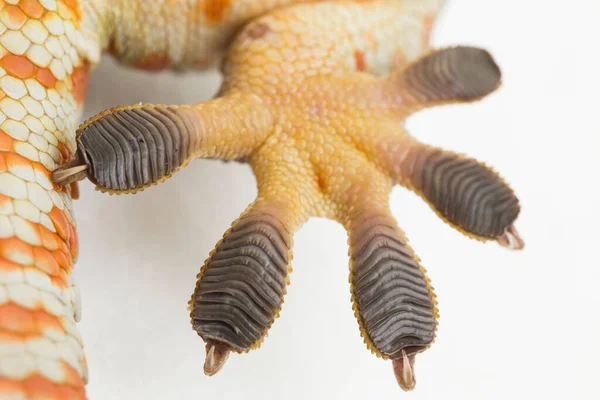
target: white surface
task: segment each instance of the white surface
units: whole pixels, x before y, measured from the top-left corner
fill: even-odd
[[[79,326],[84,339],[90,371],[89,396],[93,399],[444,399],[599,399],[600,393],[597,385],[600,329],[597,317],[600,291],[598,176],[600,169],[600,131],[598,127],[598,2],[594,1],[507,1],[455,0],[450,2],[435,31],[435,44],[477,44],[490,50],[504,71],[504,87],[479,104],[436,108],[410,119],[409,128],[422,140],[473,155],[499,170],[516,191],[523,205],[517,226],[528,244],[524,252],[511,253],[494,244],[482,245],[463,237],[441,222],[419,198],[398,187],[391,198],[394,213],[429,272],[440,301],[441,316],[437,342],[416,360],[417,388],[411,395],[402,393],[394,380],[391,364],[373,357],[362,343],[349,301],[346,234],[335,222],[313,219],[296,234],[294,270],[281,318],[277,320],[262,348],[245,355],[233,355],[217,377],[203,376],[204,344],[191,328],[186,308],[199,268],[223,232],[255,196],[254,178],[247,166],[197,160],[166,183],[134,196],[112,197],[95,192],[89,183],[83,183],[81,198],[76,204],[82,253],[76,269],[83,298],[83,319]],[[217,74],[147,74],[119,68],[108,58],[92,77],[86,116],[113,106],[138,102],[189,103],[209,98],[218,88]]]

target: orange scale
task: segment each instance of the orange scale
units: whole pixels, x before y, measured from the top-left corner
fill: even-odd
[[[66,269],[60,269],[59,272],[58,278],[59,278],[67,284],[69,281],[70,283],[70,277],[69,275],[71,271],[72,264],[71,262],[71,267],[70,267]]]
[[[0,258],[0,271],[8,272],[12,272],[23,268],[23,265],[11,262],[2,258]]]
[[[47,274],[48,278],[49,279],[51,284],[56,288],[61,291],[64,291],[66,288],[66,284],[64,283],[62,278],[60,278],[61,273],[59,268],[56,272],[57,276],[53,276],[49,274]],[[45,271],[39,268],[32,266],[28,266],[23,268],[24,271],[33,271],[33,270],[44,273]]]
[[[28,377],[21,384],[24,392],[32,398],[38,398],[46,400],[51,400],[60,398],[56,389],[56,384],[41,376],[36,374]]]
[[[79,27],[79,23],[82,17],[81,6],[80,8],[79,1],[77,0],[63,0],[64,4],[70,8],[74,15],[74,17],[73,21],[75,25],[75,27]]]
[[[0,100],[6,96],[5,92],[2,90],[0,90]]]
[[[72,367],[63,361],[61,361],[61,364],[65,373],[64,383],[74,387],[83,387],[84,383],[81,377],[77,371]]]
[[[65,215],[68,217],[69,221],[68,225],[69,227],[69,240],[68,242],[69,246],[67,247],[70,247],[70,243],[72,242],[72,236],[75,235],[76,231],[73,221],[70,215]]]
[[[67,236],[69,236],[68,240],[65,240],[65,243],[68,250],[72,257],[72,254],[71,249],[74,237],[76,234],[76,232],[71,222],[68,223],[69,235]]]
[[[57,236],[57,235],[46,228],[42,226],[40,229],[40,235],[43,248],[51,251],[55,250],[59,248],[59,244],[61,241]]]
[[[41,229],[45,227],[39,223],[37,223],[26,220],[27,225],[31,228],[31,230],[35,232],[36,235],[39,242],[40,244],[41,242]]]
[[[64,400],[85,400],[85,392],[83,387],[79,388],[74,388],[70,386],[64,385],[57,385],[57,391],[58,395],[57,399]]]
[[[19,382],[17,382],[11,379],[0,377],[0,398],[20,398],[18,397],[24,393]]]
[[[14,153],[6,153],[5,156],[6,163],[9,168],[12,167],[32,166],[33,162],[30,160],[18,154]]]
[[[5,159],[5,153],[3,152],[2,145],[2,135],[5,133],[1,131],[0,132],[0,172],[3,172],[7,170],[7,165]]]
[[[75,10],[79,8],[79,4],[78,0],[63,0],[64,4],[71,8],[71,9]]]
[[[67,243],[57,234],[53,233],[54,237],[55,237],[57,246],[54,250],[50,250],[53,252],[61,252],[69,257],[70,257],[70,251]]]
[[[65,330],[59,318],[50,314],[44,309],[37,309],[32,312],[32,316],[35,324],[35,332],[41,335],[44,331],[49,330],[55,330],[62,333],[65,333]]]
[[[51,176],[51,172],[46,169],[41,163],[33,162],[32,161],[32,166],[36,172],[43,175],[51,182],[52,182]]]
[[[67,243],[64,241],[59,239],[59,246],[57,251],[61,252],[69,259],[71,258],[71,254]]]
[[[58,234],[63,240],[68,241],[70,232],[69,227],[69,223],[63,211],[54,206],[48,215],[53,223]]]
[[[65,253],[59,250],[57,250],[52,252],[52,254],[54,258],[59,265],[61,269],[59,270],[59,274],[60,276],[62,270],[63,271],[69,270],[72,265],[70,260]]]
[[[9,332],[5,332],[0,330],[0,343],[11,342],[20,342],[34,338],[37,335],[33,335],[28,333],[24,334],[25,333]]]
[[[7,135],[4,131],[0,129],[0,152],[7,151],[14,151],[14,145],[13,147],[14,140],[13,138]],[[0,160],[4,160],[4,157],[0,157]],[[0,161],[0,163],[2,163],[2,161]]]
[[[36,79],[44,86],[47,88],[55,88],[57,80],[49,68],[38,68],[36,75]]]
[[[66,280],[60,277],[52,276],[50,279],[53,286],[60,288],[61,290],[65,290],[67,287]]]
[[[19,4],[20,8],[22,9],[25,14],[34,19],[38,19],[44,14],[44,9],[37,0],[22,0]]]
[[[1,209],[8,204],[6,203],[12,203],[12,198],[2,194],[0,194],[0,209]],[[2,172],[3,171],[2,166],[2,159],[0,156],[0,172]]]
[[[25,14],[19,7],[12,5],[7,5],[2,9],[2,13],[8,16],[8,18],[12,24],[17,25],[20,27],[26,22],[27,18]]]
[[[31,335],[27,334],[12,332],[2,332],[0,329],[0,343],[15,344],[23,343],[25,341],[33,338],[36,335]]]
[[[208,0],[204,2],[200,2],[199,7],[201,7],[207,21],[213,24],[220,22],[224,17],[231,6],[232,0]]]
[[[57,11],[59,16],[64,20],[73,20],[74,18],[74,14],[73,10],[66,5],[63,1],[57,1]]]
[[[77,231],[76,229],[73,229],[72,236],[71,234],[70,249],[71,255],[74,261],[78,259],[79,246],[79,243]]]
[[[71,76],[72,88],[73,95],[74,99],[78,105],[82,105],[83,103],[88,84],[89,76],[91,71],[90,64],[86,62],[80,66],[74,68]]]
[[[85,394],[83,386],[76,387],[66,384],[58,384],[53,382],[42,376],[36,374],[30,376],[22,381],[22,390],[31,398],[47,400],[78,400],[85,399]]]
[[[58,2],[58,13],[62,19],[72,22],[75,28],[79,30],[80,26],[81,14],[79,7],[70,7],[64,2]]]
[[[0,256],[7,260],[14,260],[13,256],[17,255],[24,256],[28,258],[33,259],[33,255],[32,246],[15,237],[10,237],[12,238],[0,239]]]
[[[57,386],[58,399],[65,400],[85,400],[86,398],[85,391],[83,387],[78,388],[74,388],[70,386],[62,385]]]
[[[34,74],[35,70],[35,66],[32,62],[28,60],[26,56],[9,54],[0,59],[0,65],[5,69],[8,74],[17,78],[24,79],[30,78]]]
[[[36,321],[33,311],[12,303],[6,303],[0,307],[0,332],[19,334],[21,335],[26,334],[32,334],[38,332],[36,325]]]
[[[41,247],[34,247],[33,249],[35,266],[42,271],[51,276],[58,276],[60,271],[60,267],[58,263],[55,259],[52,253],[46,249]]]

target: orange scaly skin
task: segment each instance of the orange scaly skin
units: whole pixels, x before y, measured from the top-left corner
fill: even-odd
[[[401,70],[426,52],[431,26],[445,0],[398,0],[325,2],[282,0],[194,0],[183,2],[167,0],[0,0],[0,399],[84,399],[87,375],[81,342],[74,325],[80,316],[78,295],[70,274],[77,255],[77,235],[71,209],[71,196],[76,194],[76,185],[62,186],[51,182],[51,171],[71,160],[76,150],[75,132],[89,71],[97,64],[103,51],[113,53],[123,64],[146,69],[179,68],[204,68],[215,64],[224,53],[224,84],[215,101],[181,108],[198,119],[203,139],[194,156],[228,159],[247,159],[257,178],[259,197],[246,213],[272,213],[291,234],[311,215],[336,219],[350,231],[351,256],[354,238],[368,214],[392,227],[398,242],[406,241],[386,206],[393,183],[400,183],[419,192],[422,188],[410,181],[418,156],[432,150],[418,143],[402,130],[402,122],[409,114],[426,105],[400,83]],[[415,358],[381,353],[368,337],[355,301],[354,305],[365,342],[376,355],[394,359],[397,378],[405,390],[414,387],[412,364]],[[212,374],[222,366],[228,350],[210,349],[205,371]],[[435,297],[426,277],[429,294]]]
[[[87,378],[87,369],[80,338],[74,323],[80,318],[78,293],[70,274],[78,253],[78,240],[71,208],[71,195],[76,195],[76,187],[60,187],[51,182],[50,171],[69,159],[75,150],[74,133],[91,63],[96,63],[99,50],[87,42],[81,30],[82,10],[75,0],[61,1],[0,1],[0,399],[46,398],[51,399],[85,399],[84,383]]]

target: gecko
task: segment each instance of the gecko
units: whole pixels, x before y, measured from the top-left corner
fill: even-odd
[[[79,196],[78,181],[88,178],[99,190],[113,194],[139,192],[170,177],[196,157],[245,162],[257,179],[257,199],[234,221],[200,268],[188,308],[193,329],[206,344],[205,375],[215,375],[231,354],[257,349],[279,314],[290,278],[294,234],[311,216],[337,220],[348,231],[350,297],[361,337],[369,351],[392,364],[393,373],[402,390],[414,389],[416,355],[433,345],[438,323],[437,301],[430,279],[389,208],[389,194],[397,184],[419,194],[444,221],[472,239],[495,242],[512,250],[525,246],[514,225],[520,210],[518,199],[503,178],[486,165],[471,158],[422,143],[409,134],[403,123],[411,115],[430,106],[478,101],[499,87],[502,74],[492,55],[483,49],[466,46],[430,49],[430,32],[445,0],[302,1],[286,0],[0,0],[0,399],[85,399],[88,369],[76,323],[81,317],[80,295],[71,273],[78,256],[78,238],[72,203]],[[125,66],[147,70],[197,70],[220,68],[223,84],[211,101],[182,105],[142,104],[114,107],[80,124],[88,78],[106,53]]]

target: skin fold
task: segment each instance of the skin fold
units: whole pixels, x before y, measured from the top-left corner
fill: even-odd
[[[221,369],[231,352],[242,353],[259,347],[281,308],[290,277],[294,234],[312,215],[337,220],[348,232],[352,300],[361,335],[369,350],[381,358],[392,360],[394,375],[403,390],[415,388],[414,357],[433,343],[437,325],[437,302],[429,278],[390,211],[389,194],[396,183],[418,193],[444,221],[470,237],[516,249],[524,247],[513,224],[519,213],[519,204],[511,189],[493,170],[470,158],[420,143],[404,129],[405,118],[426,107],[479,100],[500,86],[500,70],[486,50],[464,47],[436,50],[428,48],[430,30],[444,0],[314,1],[193,0],[185,2],[128,0],[0,0],[0,399],[85,399],[87,371],[82,342],[74,323],[81,317],[79,294],[70,274],[79,250],[71,198],[77,198],[77,181],[87,177],[102,191],[131,194],[163,181],[196,157],[243,161],[251,167],[257,179],[258,197],[231,226],[200,269],[189,307],[192,326],[206,343],[205,373],[211,376]],[[146,69],[200,69],[218,66],[224,74],[223,86],[211,101],[192,105],[133,105],[106,110],[78,127],[88,76],[106,52],[127,66]]]

